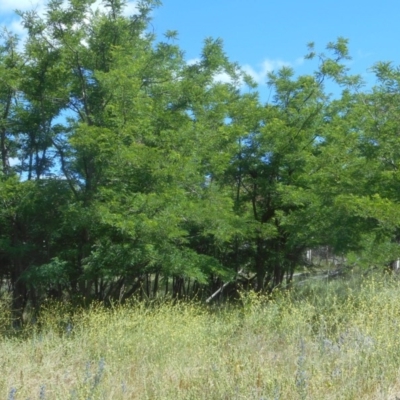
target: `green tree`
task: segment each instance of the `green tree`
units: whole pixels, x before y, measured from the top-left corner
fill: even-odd
[[[154,293],[160,277],[175,279],[175,295],[182,295],[184,277],[205,284],[210,276],[230,273],[211,252],[200,251],[196,243],[200,237],[212,237],[213,244],[228,241],[230,229],[229,218],[231,209],[229,196],[210,180],[211,172],[228,160],[224,147],[231,140],[226,125],[229,107],[239,97],[235,84],[222,84],[215,81],[217,73],[226,72],[238,83],[240,75],[224,54],[221,41],[206,39],[200,62],[188,66],[179,47],[171,43],[172,33],[167,33],[167,42],[156,42],[154,36],[146,31],[150,12],[159,3],[151,1],[139,2],[139,14],[128,18],[123,15],[124,2],[106,1],[107,12],[91,11],[92,0],[70,1],[66,7],[61,7],[61,0],[49,1],[45,18],[33,12],[20,13],[29,36],[20,58],[26,61],[20,68],[18,100],[12,120],[15,140],[19,143],[20,169],[24,182],[13,181],[11,189],[4,192],[4,200],[10,195],[12,200],[4,215],[4,239],[15,243],[5,248],[4,255],[9,261],[7,271],[22,288],[14,291],[15,298],[21,299],[20,310],[29,299],[34,302],[40,294],[69,292],[73,296],[95,296],[101,299],[126,296],[144,285],[148,289],[150,280],[155,276]],[[22,229],[13,242],[10,221],[15,216]],[[21,251],[26,243],[30,252]],[[40,193],[47,198],[39,201]]]
[[[306,249],[326,245],[355,259],[373,254],[377,244],[388,253],[387,261],[398,258],[398,122],[399,70],[384,62],[375,67],[379,85],[370,93],[362,93],[360,78],[349,75],[344,62],[349,59],[347,40],[341,38],[327,46],[328,54],[316,54],[312,43],[306,58],[317,61],[316,73],[298,77],[288,66],[267,75],[274,101],[262,104],[255,89],[245,93],[239,89],[244,83],[253,89],[257,86],[224,53],[221,40],[205,39],[200,60],[189,66],[176,42],[177,32],[168,31],[162,41],[149,32],[150,13],[160,2],[149,0],[139,1],[137,15],[125,17],[123,0],[105,0],[106,12],[92,11],[93,0],[51,0],[44,18],[32,11],[20,13],[29,36],[21,52],[17,50],[17,38],[5,32],[0,50],[0,139],[1,154],[0,199],[0,278],[10,281],[17,317],[29,301],[36,306],[44,296],[69,294],[72,298],[123,299],[137,291],[148,296],[172,289],[173,296],[180,296],[205,288],[212,291],[242,271],[255,272],[257,290],[270,289],[290,280]],[[343,91],[335,98],[325,92],[328,79]],[[220,83],[216,77],[223,72],[230,78],[230,83]],[[12,168],[10,160],[18,157],[21,162]]]
[[[333,202],[340,190],[327,200],[324,186],[330,185],[327,181],[329,171],[325,165],[326,152],[331,153],[337,150],[337,141],[333,134],[337,125],[329,122],[332,112],[341,113],[341,107],[332,108],[330,97],[325,93],[324,82],[329,79],[341,86],[349,87],[357,84],[358,79],[348,75],[343,61],[349,58],[346,39],[339,38],[337,42],[328,44],[332,57],[318,54],[319,66],[314,75],[295,77],[293,69],[286,67],[268,75],[269,84],[274,94],[273,103],[262,106],[255,97],[248,96],[246,106],[239,107],[233,115],[233,120],[245,133],[238,139],[238,149],[234,157],[228,175],[232,186],[236,213],[247,221],[248,227],[241,246],[250,256],[249,264],[258,279],[256,285],[259,290],[281,284],[285,278],[290,282],[295,268],[301,261],[305,249],[325,244],[331,244],[333,240],[332,230],[328,236],[325,229],[340,228],[334,222]],[[307,58],[312,59],[316,57],[312,43]],[[345,104],[347,100],[344,96],[340,103]]]
[[[399,244],[399,211],[399,176],[398,171],[399,165],[400,145],[398,134],[400,125],[398,116],[400,93],[400,69],[387,62],[379,62],[373,66],[372,70],[376,76],[377,82],[370,93],[358,92],[351,117],[354,121],[353,135],[357,135],[357,143],[354,147],[364,161],[358,172],[359,189],[357,195],[342,199],[342,206],[358,217],[369,228],[363,230],[363,257],[365,264],[389,264],[400,257]]]

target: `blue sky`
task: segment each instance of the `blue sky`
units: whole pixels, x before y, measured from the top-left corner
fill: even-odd
[[[207,36],[223,38],[225,51],[230,59],[237,62],[258,81],[262,95],[266,95],[265,79],[267,71],[285,65],[290,65],[300,74],[311,73],[314,67],[307,61],[303,62],[302,57],[306,52],[306,44],[311,41],[315,42],[317,50],[323,50],[328,42],[342,36],[350,39],[350,50],[353,60],[348,64],[352,72],[362,74],[370,85],[374,80],[368,70],[376,61],[392,61],[396,65],[400,65],[400,49],[398,44],[400,37],[400,26],[398,19],[400,12],[400,0],[365,1],[355,0],[203,0],[164,0],[163,5],[153,13],[152,28],[160,39],[166,30],[176,30],[180,33],[178,43],[184,51],[188,60],[193,60],[199,57],[203,41]],[[17,7],[24,10],[35,7],[40,11],[44,9],[45,0],[0,0],[0,22],[19,31],[18,21],[12,10]],[[133,13],[135,9],[134,1],[130,1],[127,13]]]
[[[393,61],[395,65],[400,65],[400,25],[398,21],[400,13],[400,0],[365,1],[355,0],[203,0],[165,0],[163,6],[155,12],[153,24],[155,31],[159,35],[167,29],[176,29],[179,33],[179,42],[189,59],[197,57],[200,51],[203,39],[208,36],[222,38],[229,58],[244,66],[247,71],[253,71],[260,84],[265,84],[265,75],[267,71],[285,64],[291,65],[299,74],[310,73],[314,67],[309,61],[302,62],[302,57],[306,52],[306,44],[311,41],[315,42],[317,50],[324,50],[327,43],[341,36],[349,39],[350,52],[353,59],[349,64],[352,72],[362,74],[371,85],[374,81],[368,70],[376,61]]]

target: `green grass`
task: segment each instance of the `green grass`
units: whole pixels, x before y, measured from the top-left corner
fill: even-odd
[[[70,313],[66,306],[50,304],[44,308],[35,328],[29,327],[18,335],[3,335],[0,341],[0,399],[28,399],[174,399],[213,400],[230,399],[395,399],[395,395],[400,395],[400,281],[379,275],[362,282],[351,277],[341,281],[315,281],[283,294],[275,293],[270,299],[251,293],[245,296],[237,305],[209,308],[193,303],[146,305],[137,303],[105,309],[101,305]],[[7,321],[4,307],[2,319],[0,310],[0,321]]]

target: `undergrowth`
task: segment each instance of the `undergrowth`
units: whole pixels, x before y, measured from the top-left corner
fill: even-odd
[[[161,302],[150,305],[138,302],[106,308],[94,303],[89,309],[71,310],[68,305],[51,303],[44,306],[35,325],[27,327],[25,333],[8,335],[4,327],[0,342],[0,398],[5,399],[175,399],[211,400],[232,399],[395,399],[400,392],[400,334],[400,285],[399,280],[379,275],[362,281],[358,278],[327,282],[309,282],[288,291],[277,291],[269,296],[261,296],[251,292],[243,295],[236,305],[206,307],[202,304]],[[7,307],[0,308],[0,324],[8,318]]]

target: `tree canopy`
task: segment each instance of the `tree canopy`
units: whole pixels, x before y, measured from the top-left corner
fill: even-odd
[[[268,290],[292,279],[296,267],[302,265],[306,250],[326,245],[358,265],[385,265],[399,258],[400,231],[399,184],[400,143],[399,138],[400,68],[381,62],[372,67],[378,82],[372,90],[365,90],[360,77],[351,75],[347,69],[348,41],[342,37],[327,45],[325,54],[316,50],[311,42],[306,58],[318,62],[314,74],[299,76],[287,66],[266,76],[274,97],[265,104],[259,98],[255,83],[225,54],[221,39],[206,38],[199,61],[189,64],[175,41],[176,32],[167,32],[161,41],[148,28],[151,12],[160,2],[151,0],[140,1],[137,15],[124,17],[124,0],[104,0],[105,12],[91,9],[92,0],[51,0],[43,17],[34,11],[19,12],[28,36],[22,43],[11,31],[2,31],[0,53],[0,282],[6,282],[13,294],[13,308],[20,311],[29,301],[35,306],[46,296],[69,296],[105,300],[126,298],[135,293],[148,296],[170,291],[175,295],[210,293],[239,272],[254,273],[254,289]],[[336,84],[339,95],[331,96],[326,89],[327,80]],[[230,80],[224,84],[216,78],[223,72]]]

